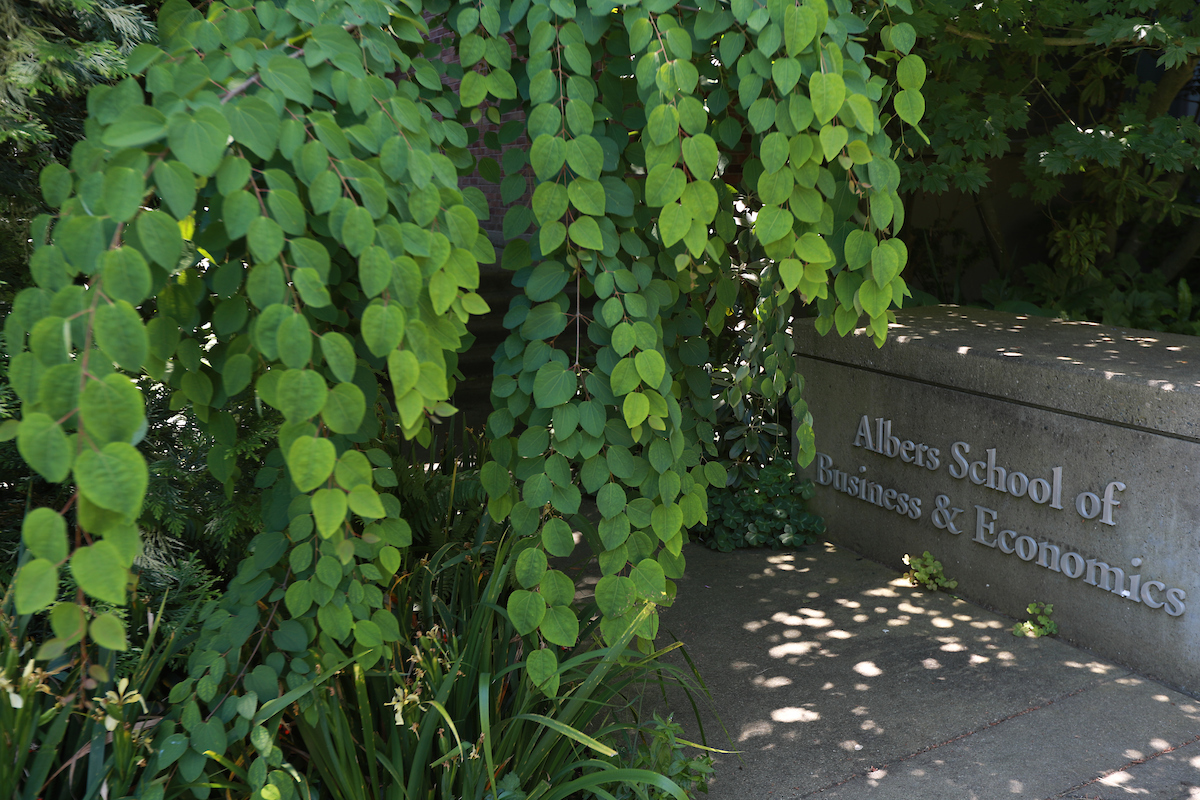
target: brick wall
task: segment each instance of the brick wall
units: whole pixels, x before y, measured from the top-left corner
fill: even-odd
[[[460,177],[460,187],[477,187],[486,197],[491,216],[480,222],[481,229],[487,234],[497,253],[496,264],[480,264],[480,292],[491,308],[490,314],[472,319],[467,329],[476,338],[471,347],[460,355],[459,368],[463,375],[450,401],[460,409],[463,424],[475,430],[482,430],[491,407],[492,353],[508,334],[502,323],[511,298],[520,291],[512,286],[511,273],[501,269],[499,262],[504,248],[503,221],[507,209],[515,203],[528,204],[532,193],[530,168],[526,167],[521,171],[524,188],[518,195],[514,188],[506,204],[500,182],[485,179],[478,169],[472,174]],[[519,109],[500,115],[498,123],[487,119],[486,108],[497,105],[495,99],[490,97],[481,107],[486,113],[477,123],[464,123],[467,128],[476,127],[480,133],[468,148],[478,162],[491,158],[499,164],[507,151],[515,149],[528,150],[524,109]],[[455,55],[447,46],[456,35],[444,25],[431,30],[429,40],[445,47],[439,57],[445,63],[454,63]],[[517,123],[520,129],[519,135],[507,144],[500,145],[500,131],[508,123]],[[444,78],[444,83],[457,91],[459,80]]]
[[[515,148],[527,150],[530,145],[524,129],[525,115],[523,110],[519,109],[500,115],[498,124],[490,121],[485,114],[477,123],[465,123],[466,128],[477,127],[480,134],[468,148],[478,162],[488,157],[499,163],[506,151]],[[478,172],[460,178],[460,186],[480,188],[487,199],[491,214],[487,220],[481,221],[481,226],[488,234],[499,255],[503,243],[502,228],[504,214],[513,202],[528,203],[532,193],[527,168],[525,168],[526,186],[525,191],[506,203],[502,195],[500,183],[487,180]],[[439,57],[445,63],[455,63],[454,51],[448,47],[455,34],[443,25],[430,30],[430,40],[444,48]],[[499,138],[501,127],[510,122],[520,123],[521,131],[518,137],[505,145],[500,145]],[[459,80],[444,78],[445,83],[456,91]],[[496,99],[489,97],[480,109],[496,105]]]

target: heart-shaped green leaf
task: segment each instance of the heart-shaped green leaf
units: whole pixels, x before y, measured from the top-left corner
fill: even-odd
[[[80,492],[92,503],[99,507],[120,513],[133,519],[138,516],[148,483],[148,469],[142,456],[131,444],[124,442],[111,442],[98,450],[86,449],[77,458],[74,469],[75,476]]]
[[[124,567],[119,551],[112,543],[103,540],[92,545],[76,548],[70,560],[71,572],[79,587],[89,596],[114,605],[124,605],[128,570]]]
[[[556,697],[560,681],[557,660],[552,650],[547,648],[533,651],[526,659],[526,671],[531,683],[549,697]]]
[[[278,381],[277,396],[279,409],[290,422],[297,422],[309,419],[320,413],[326,404],[328,388],[324,380],[317,371],[304,369],[290,369],[283,372]]]
[[[294,482],[301,492],[307,492],[316,488],[326,481],[332,473],[336,462],[336,450],[332,442],[327,439],[310,436],[299,436],[291,445],[287,452],[287,466]]]
[[[54,563],[41,557],[28,562],[17,572],[14,588],[14,596],[16,612],[21,615],[36,613],[50,606],[58,596],[58,570]]]
[[[825,125],[821,130],[819,136],[824,156],[826,161],[833,161],[845,145],[848,139],[848,133],[844,126]]]
[[[26,515],[22,523],[22,539],[28,549],[35,557],[48,560],[55,565],[67,559],[69,545],[65,520],[60,514],[49,508],[37,508]]]
[[[541,624],[546,614],[547,607],[545,602],[541,596],[533,592],[525,590],[515,590],[510,596],[507,603],[507,609],[510,619],[518,633],[523,636],[529,634]]]

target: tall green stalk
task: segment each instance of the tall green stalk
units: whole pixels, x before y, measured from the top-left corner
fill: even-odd
[[[162,728],[161,708],[149,714],[144,699],[153,696],[164,666],[187,644],[173,631],[159,632],[165,600],[152,622],[140,658],[119,675],[112,652],[100,651],[105,663],[89,665],[78,658],[61,658],[46,669],[37,666],[28,642],[20,637],[16,619],[0,615],[0,799],[11,800],[89,800],[102,794],[118,798],[134,791],[143,775],[142,767],[159,756],[154,744],[168,737],[171,731]],[[81,696],[93,699],[90,713],[82,711],[74,701]],[[149,787],[141,785],[139,796]]]
[[[647,657],[629,647],[640,619],[609,647],[579,647],[562,659],[559,671],[560,691],[552,698],[532,685],[525,669],[537,640],[519,636],[502,605],[514,556],[513,541],[505,539],[498,544],[480,543],[469,549],[445,547],[425,562],[413,564],[395,588],[395,606],[405,637],[375,669],[346,671],[295,721],[309,764],[309,778],[338,800],[489,800],[503,797],[504,788],[518,788],[550,800],[624,781],[651,784],[682,800],[687,796],[674,783],[646,770],[619,769],[599,758],[617,754],[607,742],[631,723],[618,719],[639,694],[636,683],[665,668],[655,655]],[[654,613],[654,607],[645,605],[640,617]]]

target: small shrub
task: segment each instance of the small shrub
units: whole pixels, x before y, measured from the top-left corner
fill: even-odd
[[[777,460],[762,468],[756,481],[733,488],[709,488],[708,525],[700,531],[700,540],[713,549],[726,552],[743,547],[799,547],[816,541],[825,531],[824,519],[806,510],[806,501],[814,495],[811,481],[798,479],[793,465],[785,460]]]
[[[1050,616],[1053,612],[1052,604],[1033,602],[1027,606],[1027,613],[1035,617],[1035,621],[1028,621],[1016,623],[1012,630],[1013,636],[1036,638],[1053,635],[1058,631],[1057,623],[1051,620]]]
[[[903,575],[913,586],[924,586],[927,590],[935,591],[942,589],[954,589],[957,585],[957,581],[946,578],[942,563],[934,558],[928,550],[922,556],[914,557],[906,554],[903,559],[904,563],[911,568]]]

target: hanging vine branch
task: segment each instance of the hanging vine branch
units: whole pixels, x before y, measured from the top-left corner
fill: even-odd
[[[481,469],[491,515],[525,538],[506,612],[528,643],[527,676],[553,694],[559,668],[553,648],[576,645],[580,630],[570,581],[545,558],[573,552],[573,530],[584,529],[604,573],[595,590],[605,637],[655,638],[658,606],[673,601],[687,529],[706,519],[706,487],[726,481],[712,450],[710,342],[734,298],[727,288],[745,264],[760,264],[760,329],[752,383],[769,398],[790,400],[798,412],[803,458],[812,458],[812,437],[791,355],[788,321],[797,304],[816,303],[821,330],[846,332],[863,318],[881,343],[894,305],[907,295],[898,170],[884,125],[892,112],[915,129],[922,120],[924,69],[907,22],[882,28],[890,49],[868,53],[865,33],[896,0],[864,17],[844,0],[704,2],[693,8],[657,0],[627,6],[554,0],[390,5],[374,0],[211,3],[203,14],[180,0],[167,0],[160,15],[160,43],[134,49],[127,80],[91,90],[87,134],[66,166],[52,165],[40,177],[45,200],[56,212],[35,222],[34,287],[20,293],[5,327],[14,352],[10,379],[24,406],[16,437],[21,455],[44,479],[74,486],[75,508],[32,510],[22,529],[28,556],[15,579],[16,612],[38,614],[56,601],[59,572],[68,566],[83,596],[55,606],[41,660],[75,647],[122,650],[123,624],[92,603],[124,604],[148,472],[137,446],[146,425],[142,388],[158,381],[216,437],[208,469],[233,490],[237,428],[229,403],[247,395],[282,418],[276,447],[255,480],[263,495],[263,530],[221,602],[203,609],[204,631],[185,680],[174,688],[182,747],[163,768],[196,785],[220,765],[226,741],[249,735],[265,760],[277,759],[267,721],[283,707],[266,701],[282,685],[307,709],[301,687],[350,658],[369,668],[400,635],[384,598],[411,535],[375,441],[393,435],[426,441],[431,423],[455,413],[449,402],[468,318],[490,311],[479,293],[479,266],[498,257],[479,226],[492,212],[481,191],[459,183],[476,169],[473,126],[496,109],[523,111],[529,147],[503,162],[520,184],[534,180],[524,226],[512,224],[500,261],[523,291],[504,318],[510,334],[498,349],[489,432],[492,459]],[[456,61],[442,61],[423,31],[445,22]],[[594,497],[602,520],[594,530],[578,514],[585,496]],[[872,71],[869,58],[895,63],[898,88]],[[252,788],[263,790],[267,770],[250,769]]]

